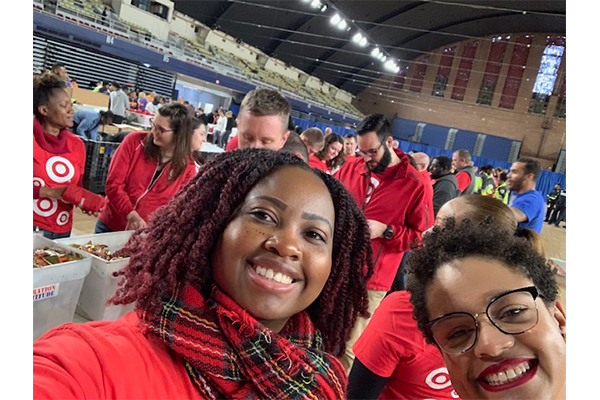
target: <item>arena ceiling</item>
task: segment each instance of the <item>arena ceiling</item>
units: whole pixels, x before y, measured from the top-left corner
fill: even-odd
[[[174,0],[176,10],[189,16],[212,28],[218,29],[249,44],[274,57],[351,93],[358,94],[373,80],[386,73],[381,62],[370,55],[374,42],[389,56],[399,61],[400,67],[405,62],[445,45],[460,41],[499,34],[526,32],[533,33],[537,32],[566,34],[566,0],[523,1],[467,0],[425,0],[419,1],[397,0],[318,0],[328,8],[323,11],[310,6],[315,0],[275,0],[259,1],[249,0],[215,1]],[[348,22],[348,28],[341,30],[329,22],[337,10]],[[369,45],[362,48],[351,39],[359,29],[367,38]]]

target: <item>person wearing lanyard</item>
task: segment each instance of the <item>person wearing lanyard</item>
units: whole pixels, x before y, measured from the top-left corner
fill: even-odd
[[[114,154],[109,168],[106,185],[107,206],[100,215],[96,224],[95,233],[145,228],[157,209],[168,202],[197,172],[196,165],[192,157],[192,140],[193,134],[191,117],[186,107],[180,104],[174,103],[159,109],[156,117],[152,122],[151,132],[133,132],[127,135]]]
[[[366,117],[357,127],[358,141],[361,157],[346,162],[334,176],[340,180],[351,193],[363,210],[371,228],[371,242],[376,262],[375,271],[367,285],[369,296],[369,313],[373,313],[391,287],[404,253],[409,247],[410,243],[421,237],[421,233],[433,225],[433,208],[431,198],[426,199],[425,185],[416,169],[410,165],[408,156],[399,149],[394,149],[391,124],[383,114],[373,114]],[[347,343],[346,352],[341,361],[349,372],[354,358],[351,348],[368,323],[369,318],[359,318]]]

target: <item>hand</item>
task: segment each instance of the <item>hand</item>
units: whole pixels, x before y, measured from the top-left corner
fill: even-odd
[[[39,197],[42,198],[46,198],[61,199],[63,194],[67,188],[67,186],[59,187],[51,187],[43,186],[41,187],[40,188]]]
[[[142,218],[139,215],[136,211],[133,211],[128,214],[127,219],[128,222],[125,229],[128,230],[136,230],[145,228],[147,225],[146,221]]]
[[[81,209],[83,213],[89,216],[98,217],[99,213],[100,215],[101,210],[96,212],[86,211],[85,209]]]
[[[383,235],[387,227],[387,225],[375,220],[368,220],[368,222],[371,234],[370,238],[373,239],[383,237]]]

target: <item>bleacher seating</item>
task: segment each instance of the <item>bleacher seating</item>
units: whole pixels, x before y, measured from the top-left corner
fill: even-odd
[[[273,71],[269,70],[258,64],[239,57],[216,46],[208,46],[180,36],[172,32],[169,36],[175,39],[172,43],[180,43],[193,54],[234,69],[238,73],[246,77],[293,93],[303,97],[304,99],[319,103],[324,107],[340,113],[348,113],[358,118],[362,118],[363,114],[353,105],[335,98],[318,89],[312,88],[302,84],[298,81]],[[81,17],[97,22],[102,21],[102,13],[106,5],[99,0],[61,0],[57,5]],[[151,33],[148,29],[131,21],[124,20],[113,12],[111,19],[120,27],[134,32],[147,38]]]

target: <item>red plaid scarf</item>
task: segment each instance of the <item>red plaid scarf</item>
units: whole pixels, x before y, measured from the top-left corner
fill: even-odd
[[[172,297],[164,300],[161,316],[155,318],[143,312],[140,319],[172,349],[182,357],[189,375],[200,391],[208,399],[342,399],[346,397],[347,376],[340,362],[333,356],[323,351],[323,345],[320,333],[316,331],[307,312],[301,312],[290,319],[278,335],[262,325],[219,289],[213,286],[211,298],[205,299],[194,287],[188,286]]]

